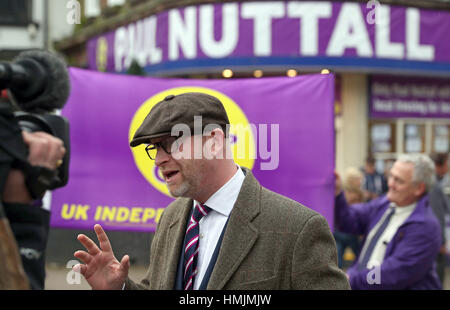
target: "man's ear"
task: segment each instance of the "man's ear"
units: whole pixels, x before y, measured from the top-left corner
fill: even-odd
[[[211,152],[214,156],[215,158],[219,158],[219,159],[223,158],[224,144],[224,134],[222,130],[218,128],[215,129],[210,132],[211,150]]]
[[[416,185],[416,190],[415,188],[414,194],[418,197],[422,196],[426,191],[426,187],[425,183],[421,182]]]

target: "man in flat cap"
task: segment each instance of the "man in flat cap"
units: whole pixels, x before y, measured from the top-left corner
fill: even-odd
[[[76,251],[74,255],[85,263],[75,266],[84,276],[93,289],[177,289],[181,290],[226,289],[349,289],[349,284],[345,274],[337,266],[337,256],[335,243],[327,222],[321,215],[294,201],[266,189],[259,184],[249,169],[237,165],[231,156],[231,147],[229,139],[229,121],[223,105],[217,98],[201,93],[186,93],[176,96],[170,95],[154,106],[137,131],[130,145],[134,147],[142,143],[147,143],[146,151],[162,173],[171,194],[178,198],[167,206],[161,218],[151,246],[150,263],[147,274],[139,285],[128,278],[129,258],[126,254],[120,262],[115,258],[107,237],[100,225],[94,227],[100,243],[100,248],[85,235],[79,235],[78,239],[88,251]],[[201,128],[196,128],[197,120],[201,116]]]

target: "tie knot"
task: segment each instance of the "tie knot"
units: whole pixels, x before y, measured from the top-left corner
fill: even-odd
[[[211,208],[210,208],[205,205],[200,204],[196,204],[195,208],[194,209],[193,215],[192,215],[195,222],[198,222],[205,216],[210,212]]]

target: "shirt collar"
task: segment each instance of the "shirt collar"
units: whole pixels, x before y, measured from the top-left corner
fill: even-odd
[[[229,216],[238,196],[245,177],[245,176],[241,168],[237,164],[237,170],[233,177],[209,198],[204,204],[214,210],[226,216]],[[194,200],[194,205],[199,203],[198,201]]]
[[[417,204],[417,202],[415,202],[409,205],[403,207],[399,207],[394,203],[391,202],[390,207],[396,208],[395,209],[395,213],[398,214],[403,214],[405,213],[412,212],[415,208]]]

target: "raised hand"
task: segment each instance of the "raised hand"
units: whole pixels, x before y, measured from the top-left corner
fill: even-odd
[[[79,271],[85,278],[93,290],[121,290],[127,277],[130,263],[128,255],[124,255],[120,263],[115,257],[109,240],[106,234],[100,225],[96,224],[94,228],[95,231],[100,244],[100,248],[89,238],[81,233],[77,238],[81,244],[86,248],[88,252],[80,250],[75,252],[74,256],[86,264],[78,264],[73,267],[73,271]]]
[[[339,175],[336,171],[334,171],[335,181],[335,196],[339,195],[342,192],[343,188],[341,179]]]

